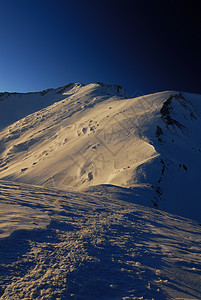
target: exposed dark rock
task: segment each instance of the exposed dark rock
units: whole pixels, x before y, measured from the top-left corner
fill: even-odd
[[[160,111],[161,114],[163,118],[169,115],[171,111],[172,107],[171,108],[171,104],[173,97],[174,96],[170,96],[164,103]]]
[[[92,172],[89,172],[88,175],[88,179],[90,182],[93,178],[93,176]]]
[[[57,93],[57,94],[61,94],[65,92],[68,88],[73,87],[74,84],[72,83],[68,83],[70,84],[63,86],[65,87],[61,87]]]
[[[156,132],[156,136],[159,137],[161,135],[163,135],[163,132],[160,126],[157,126]]]
[[[186,172],[187,170],[187,169],[186,165],[183,164],[183,167]]]

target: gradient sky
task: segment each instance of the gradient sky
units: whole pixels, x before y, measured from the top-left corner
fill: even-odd
[[[126,1],[96,1],[78,0],[74,1],[62,0],[0,0],[0,91],[16,91],[21,92],[42,90],[47,88],[61,86],[71,82],[77,82],[88,83],[101,81],[101,82],[121,84],[133,95],[138,89],[143,93],[150,93],[165,90],[180,90],[201,93],[201,33],[200,12],[195,2],[175,1]]]

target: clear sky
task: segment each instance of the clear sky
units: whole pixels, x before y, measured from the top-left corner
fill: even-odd
[[[16,91],[21,92],[42,90],[47,88],[61,86],[71,82],[77,82],[88,83],[102,81],[100,82],[122,84],[131,94],[140,89],[143,93],[148,93],[170,89],[201,93],[201,33],[200,12],[195,2],[175,1],[133,1],[123,1],[53,0],[0,0],[0,91]]]

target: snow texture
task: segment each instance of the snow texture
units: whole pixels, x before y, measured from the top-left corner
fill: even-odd
[[[1,299],[164,299],[201,299],[201,228],[197,222],[165,212],[133,203],[133,196],[124,190],[110,186],[106,187],[99,187],[93,194],[76,192],[66,192],[5,181],[1,181],[1,214],[0,265]]]
[[[100,83],[85,85],[77,83],[54,89],[50,89],[37,93],[0,93],[0,293],[0,299],[106,299],[201,299],[201,229],[200,225],[201,197],[200,183],[201,179],[201,95],[172,91],[167,91],[130,99],[122,87]]]

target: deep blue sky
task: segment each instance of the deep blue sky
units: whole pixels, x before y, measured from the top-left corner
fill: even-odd
[[[103,82],[121,84],[132,94],[137,90],[147,93],[170,89],[201,93],[201,37],[200,12],[195,2],[175,1],[126,1],[96,1],[78,0],[74,1],[62,0],[0,0],[0,91],[16,91],[21,92],[42,90],[51,87],[56,87],[64,85],[70,82],[79,82],[86,83],[102,81]]]

